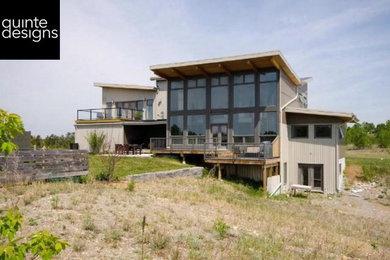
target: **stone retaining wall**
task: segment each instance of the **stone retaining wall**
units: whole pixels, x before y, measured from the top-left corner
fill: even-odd
[[[137,182],[150,180],[155,179],[159,179],[176,177],[180,177],[191,176],[198,177],[202,175],[203,167],[194,167],[190,168],[185,168],[174,170],[166,171],[152,172],[140,174],[130,175],[125,178],[130,181],[133,180]]]

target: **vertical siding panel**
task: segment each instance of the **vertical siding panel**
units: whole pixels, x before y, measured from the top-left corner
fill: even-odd
[[[332,125],[332,139],[314,139],[314,125],[309,125],[309,139],[291,139],[291,126],[288,127],[289,144],[288,145],[288,173],[290,177],[288,184],[290,185],[298,182],[298,163],[317,164],[323,164],[323,169],[324,179],[323,184],[324,188],[324,192],[331,193],[336,193],[335,167],[336,161],[335,162],[336,150],[336,135],[335,126]]]

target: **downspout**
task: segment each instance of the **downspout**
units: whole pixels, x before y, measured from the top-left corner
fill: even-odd
[[[279,132],[281,131],[283,114],[283,110],[289,105],[297,99],[299,95],[298,91],[298,87],[296,87],[296,96],[289,101],[284,105],[282,106],[280,110],[279,122]],[[283,182],[282,178],[282,174],[281,169],[282,169],[281,164],[279,168],[280,170],[280,183],[278,187],[271,195],[271,196],[281,187]],[[280,138],[280,153],[282,159],[283,150],[282,152],[283,143],[282,138]],[[279,91],[279,100],[281,100],[281,91]],[[286,171],[286,169],[284,169],[284,164],[283,166],[283,171]],[[280,164],[284,163],[283,162],[281,159]],[[287,180],[286,178],[286,185],[288,185]],[[280,81],[279,86],[281,86],[281,82]],[[281,89],[280,87],[279,89]],[[287,179],[287,176],[286,177]]]
[[[298,89],[298,85],[296,88],[296,96],[289,101],[283,106],[281,107],[281,111],[284,109],[298,98],[299,94]]]

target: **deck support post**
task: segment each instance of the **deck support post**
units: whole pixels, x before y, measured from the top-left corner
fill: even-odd
[[[185,155],[184,154],[180,154],[180,155],[182,158],[182,164],[186,164],[185,157]]]
[[[219,164],[217,164],[218,170],[218,180],[222,180],[221,165]]]
[[[267,183],[266,185],[267,179],[267,169],[265,165],[264,165],[262,169],[263,181],[263,194],[266,195],[267,193]]]

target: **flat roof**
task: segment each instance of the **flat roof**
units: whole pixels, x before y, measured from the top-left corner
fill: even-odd
[[[327,116],[340,118],[347,122],[357,122],[358,120],[356,116],[352,113],[344,112],[328,111],[312,109],[302,108],[290,107],[288,107],[284,109],[286,113],[302,114],[311,115]]]
[[[95,88],[96,87],[109,88],[130,89],[141,90],[148,90],[155,91],[157,88],[154,86],[137,85],[131,84],[122,84],[104,83],[94,83]]]
[[[194,76],[199,75],[208,76],[209,74],[222,73],[229,74],[235,71],[252,70],[257,71],[258,69],[269,68],[276,68],[284,71],[293,83],[298,86],[302,85],[301,81],[297,75],[293,70],[283,55],[279,50],[265,52],[218,58],[199,60],[166,64],[154,65],[150,66],[150,69],[158,76],[164,78],[184,78],[188,76]]]

